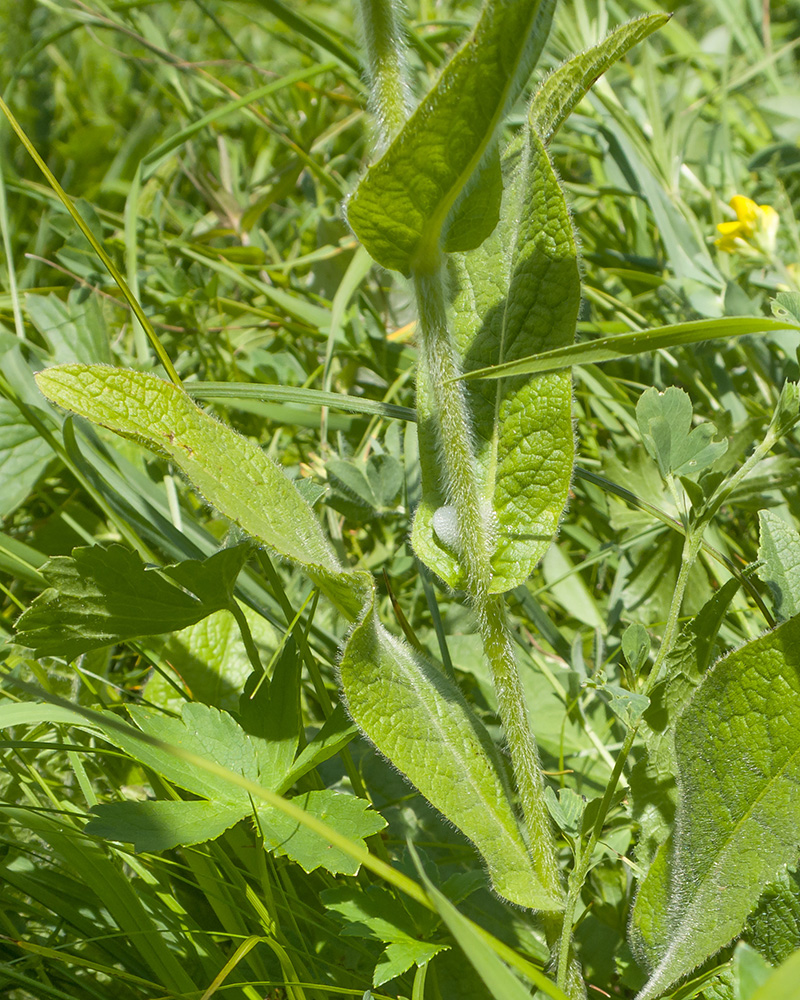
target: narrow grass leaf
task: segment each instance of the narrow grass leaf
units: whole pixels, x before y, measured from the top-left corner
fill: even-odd
[[[556,372],[578,365],[596,364],[632,356],[711,340],[728,339],[745,335],[762,334],[791,329],[800,331],[800,327],[781,321],[757,317],[736,317],[694,321],[597,339],[589,342],[572,344],[518,360],[470,371],[461,377],[465,380],[502,378],[514,375]]]
[[[444,69],[441,75],[382,158],[370,167],[347,206],[348,220],[357,237],[378,263],[408,275],[412,269],[438,258],[439,246],[461,197],[469,194],[469,186],[494,143],[496,131],[509,107],[519,95],[541,51],[549,30],[554,4],[549,0],[487,0],[473,33]],[[459,221],[457,238],[452,230],[447,250],[466,250],[481,245],[498,220],[491,212],[455,212]],[[483,197],[476,185],[474,199]]]
[[[679,798],[674,847],[669,866],[668,945],[638,1000],[655,998],[738,935],[766,886],[788,865],[795,863],[800,839],[800,694],[800,617],[795,617],[723,658],[711,669],[676,723],[675,737]]]
[[[422,866],[418,865],[420,876],[437,911],[468,960],[473,966],[495,1000],[531,1000],[530,992],[500,959],[495,951],[485,940],[475,925],[461,914],[444,895],[437,890],[424,873]],[[532,968],[530,978],[536,987],[554,1000],[569,1000],[562,990],[542,973],[534,977]]]
[[[796,1000],[798,979],[800,981],[800,952],[796,952],[770,975],[768,979],[752,994],[749,1000]]]

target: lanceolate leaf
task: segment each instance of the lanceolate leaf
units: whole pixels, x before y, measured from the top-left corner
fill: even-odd
[[[564,196],[542,143],[532,131],[513,145],[503,157],[508,180],[500,225],[479,249],[453,259],[452,276],[456,291],[449,320],[466,369],[513,362],[515,358],[572,342],[580,299],[580,281],[575,240]],[[470,383],[468,398],[473,420],[481,494],[497,516],[492,591],[499,594],[524,582],[551,543],[567,498],[574,455],[571,409],[571,379],[565,374],[517,378],[494,383]],[[435,532],[435,511],[446,503],[439,478],[434,419],[429,389],[421,382],[417,396],[424,497],[417,511],[412,536],[417,555],[451,587],[463,584],[461,569],[451,549]]]
[[[540,53],[548,33],[555,3],[551,0],[486,0],[480,19],[470,37],[453,58],[383,157],[368,170],[346,209],[352,230],[377,262],[408,275],[413,269],[437,258],[442,237],[446,237],[449,251],[471,249],[480,245],[497,223],[497,216],[481,210],[485,197],[475,184],[472,208],[465,212],[458,201],[469,196],[472,182],[490,151],[503,116],[520,93]],[[496,190],[496,183],[484,169],[481,186]],[[447,232],[453,217],[459,224]]]
[[[133,439],[169,459],[182,470],[207,501],[253,536],[302,566],[319,587],[349,618],[355,618],[372,590],[366,574],[346,571],[340,564],[314,514],[285,475],[253,441],[244,438],[197,407],[186,394],[171,384],[147,374],[101,366],[68,365],[49,369],[36,375],[39,388],[48,399],[120,434]]]
[[[800,844],[800,696],[800,616],[794,618],[722,659],[711,669],[676,724],[675,747],[678,770],[679,803],[673,852],[669,860],[669,891],[666,948],[659,948],[656,939],[657,966],[637,1000],[653,999],[739,934],[764,889],[786,866],[795,862]],[[648,876],[641,891],[647,894]]]
[[[549,142],[575,107],[588,91],[594,82],[634,46],[666,23],[671,15],[658,13],[643,16],[620,26],[599,44],[575,56],[557,68],[544,82],[534,97],[530,113],[530,120],[545,144]]]
[[[481,723],[474,716],[457,688],[438,670],[392,638],[370,612],[352,634],[341,663],[341,680],[351,715],[374,744],[419,789],[421,793],[473,842],[484,856],[495,889],[513,903],[539,909],[558,909],[562,903],[550,897],[538,881],[519,830],[494,745]]]

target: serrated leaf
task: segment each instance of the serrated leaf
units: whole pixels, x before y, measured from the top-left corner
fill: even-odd
[[[412,965],[421,966],[450,946],[443,944],[431,944],[418,939],[412,922],[407,911],[396,897],[383,888],[372,886],[365,892],[346,888],[326,890],[319,895],[325,907],[342,915],[348,922],[342,931],[343,935],[376,938],[386,943],[387,947],[376,964],[373,977],[373,986],[377,987],[408,970]]]
[[[91,811],[93,817],[84,829],[87,834],[125,843],[132,843],[136,852],[156,852],[168,850],[178,846],[188,846],[216,839],[246,814],[244,804],[219,803],[206,800],[166,801],[118,802],[95,806]]]
[[[671,15],[661,13],[642,16],[618,27],[600,43],[573,57],[554,70],[546,79],[533,98],[530,111],[530,120],[545,144],[549,142],[575,107],[586,94],[596,80],[633,47],[666,23]]]
[[[580,281],[575,240],[564,195],[540,139],[530,132],[508,149],[503,159],[508,178],[499,227],[479,249],[451,261],[455,296],[450,312],[450,326],[466,370],[511,361],[536,349],[543,350],[573,341],[580,298]],[[492,504],[497,523],[491,592],[501,593],[525,582],[550,544],[567,499],[574,455],[571,409],[571,380],[567,374],[509,379],[494,383],[471,383],[466,391],[473,422],[480,495]],[[440,472],[430,389],[420,382],[417,394],[423,497],[415,516],[411,539],[418,557],[452,587],[464,586],[464,574],[449,544],[434,529],[434,516],[446,503]]]
[[[406,776],[434,806],[473,842],[485,859],[495,890],[515,904],[539,909],[559,909],[561,902],[550,897],[538,880],[518,827],[496,750],[486,730],[471,711],[459,690],[429,663],[390,636],[371,613],[353,631],[340,666],[341,679],[350,715],[378,749]]]
[[[776,618],[783,620],[800,613],[800,533],[779,516],[764,509],[759,513],[760,533],[759,555],[760,564],[757,571],[760,579],[769,586],[773,597]]]
[[[224,550],[203,561],[191,560],[162,569],[146,568],[139,555],[115,543],[107,548],[97,546],[76,548],[71,557],[53,557],[40,568],[49,586],[18,619],[16,641],[33,649],[38,656],[53,655],[72,659],[86,651],[128,639],[180,630],[229,605],[233,584],[248,554],[247,545]],[[191,590],[191,594],[164,579],[162,573]]]
[[[681,389],[671,387],[662,392],[652,387],[640,396],[636,408],[637,420],[647,452],[657,461],[662,476],[695,476],[710,465],[727,450],[727,441],[711,441],[717,430],[710,424],[703,424],[691,430],[692,410],[690,397]]]
[[[670,859],[669,942],[639,1000],[654,998],[738,935],[764,889],[786,866],[795,862],[800,841],[800,800],[796,793],[800,769],[800,617],[796,617],[716,662],[676,723],[675,748],[678,767],[679,805],[673,854]]]
[[[42,371],[35,377],[41,391],[51,401],[127,437],[170,459],[189,479],[209,503],[259,541],[274,548],[280,555],[301,565],[318,586],[350,619],[355,618],[371,593],[371,582],[367,574],[347,571],[341,565],[310,507],[303,501],[288,478],[253,441],[246,439],[199,409],[185,393],[170,383],[143,373],[100,366],[68,365]]]
[[[348,221],[359,240],[378,263],[408,275],[413,268],[438,256],[440,242],[445,235],[449,251],[475,248],[488,236],[498,219],[482,211],[460,212],[459,200],[469,196],[471,183],[491,149],[501,120],[521,92],[547,38],[554,7],[552,0],[486,0],[480,17],[471,35],[443,70],[442,74],[381,159],[369,168],[347,206]],[[455,217],[459,223],[448,233],[447,226]]]
[[[203,757],[207,757],[252,781],[258,781],[258,767],[252,741],[231,716],[212,707],[195,703],[184,704],[181,719],[176,719],[143,706],[129,706],[129,714],[145,734]],[[104,738],[147,767],[182,789],[216,802],[241,806],[243,816],[252,809],[248,794],[224,779],[199,768],[166,750],[137,739],[133,733],[128,734],[115,727],[109,726],[104,729]]]
[[[359,866],[358,862],[278,810],[270,807],[259,807],[257,811],[258,826],[263,836],[265,848],[280,856],[286,855],[308,872],[321,867],[333,874],[357,875]],[[331,826],[338,832],[365,849],[364,839],[377,833],[387,825],[381,814],[371,809],[368,802],[363,799],[326,789],[319,791],[310,791],[292,800],[307,812]]]

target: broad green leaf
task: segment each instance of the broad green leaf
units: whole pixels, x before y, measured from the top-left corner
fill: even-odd
[[[775,615],[782,620],[800,613],[800,533],[778,515],[763,509],[759,514],[760,530],[759,561],[758,575],[769,587],[773,595]]]
[[[639,965],[649,973],[656,967],[659,957],[665,953],[669,945],[670,937],[669,911],[670,873],[669,857],[672,851],[672,840],[668,839],[660,845],[652,859],[647,875],[638,888],[628,930],[629,943]]]
[[[50,446],[24,418],[16,405],[9,400],[0,397],[0,519],[8,517],[28,496],[53,456]]]
[[[416,267],[425,267],[438,258],[440,242],[445,238],[448,251],[474,249],[489,235],[497,221],[496,215],[482,210],[483,191],[487,186],[486,169],[480,169],[491,151],[501,120],[518,97],[539,56],[549,30],[554,8],[553,0],[486,0],[480,17],[470,37],[452,59],[382,158],[369,168],[347,206],[348,221],[359,240],[378,263],[408,275]],[[458,204],[474,190],[468,211]],[[448,226],[455,217],[459,221],[448,233]],[[496,180],[490,181],[489,191],[496,191]]]
[[[46,370],[36,375],[39,388],[48,399],[143,445],[174,462],[210,504],[258,540],[274,548],[281,555],[301,565],[318,586],[348,617],[355,619],[372,589],[367,574],[344,571],[310,507],[304,502],[291,482],[254,442],[239,435],[198,408],[185,393],[169,383],[146,374],[100,366],[69,365]]]
[[[133,844],[135,852],[160,852],[179,846],[188,846],[216,839],[237,822],[249,811],[244,803],[233,804],[226,802],[220,803],[207,800],[169,801],[117,802],[100,805],[92,809],[93,817],[85,828],[85,833],[109,840]]]
[[[788,320],[790,324],[800,324],[800,292],[792,291],[785,291],[777,294],[771,302],[771,309],[775,317],[780,320]]]
[[[800,330],[800,325],[766,318],[735,317],[718,319],[706,319],[611,336],[558,348],[536,355],[529,355],[519,360],[469,371],[462,376],[463,380],[504,378],[512,375],[539,374],[562,371],[577,365],[594,364],[710,340],[725,339],[747,335],[761,334],[788,329]]]
[[[484,857],[495,890],[514,903],[538,909],[559,909],[561,902],[550,897],[538,881],[516,820],[495,747],[457,688],[439,671],[388,634],[371,612],[353,631],[339,667],[349,713],[381,753],[389,759],[449,821],[459,828],[475,845]]]
[[[727,441],[716,442],[711,440],[716,433],[716,428],[709,422],[692,428],[692,406],[690,398],[686,392],[676,387],[671,387],[662,392],[654,388],[647,389],[639,398],[636,408],[637,421],[647,451],[656,461],[663,477],[674,476],[692,477],[697,475],[709,466],[727,450]]]
[[[224,550],[203,561],[190,560],[161,570],[147,569],[138,555],[115,543],[106,549],[99,546],[76,548],[70,557],[53,557],[40,569],[50,589],[39,595],[18,620],[16,641],[33,649],[38,656],[60,656],[71,659],[86,651],[128,639],[179,630],[230,604],[230,594],[237,575],[247,557],[247,545]],[[167,575],[191,593],[166,580]]]
[[[670,858],[669,943],[638,1000],[651,1000],[739,934],[767,884],[796,859],[800,840],[800,800],[796,792],[800,777],[800,617],[796,617],[716,662],[675,724],[675,748],[678,771],[679,804],[673,853]]]
[[[510,147],[503,159],[508,180],[499,226],[480,248],[451,261],[455,294],[450,313],[450,325],[466,369],[510,361],[519,356],[573,341],[580,298],[580,281],[575,240],[564,195],[540,139],[531,132]],[[495,546],[491,592],[501,593],[525,582],[553,538],[567,499],[574,455],[571,380],[567,373],[534,378],[515,378],[496,383],[472,383],[466,391],[473,421],[480,496],[491,506],[495,517]],[[447,507],[440,476],[431,390],[420,382],[417,398],[423,495],[415,517],[411,538],[417,555],[451,587],[463,586],[464,576],[450,544],[435,520],[437,510]]]
[[[107,334],[98,296],[85,296],[82,289],[70,292],[67,302],[62,301],[54,292],[46,296],[31,294],[25,295],[25,307],[29,319],[45,339],[52,353],[52,361],[57,364],[75,362],[93,363],[110,361],[110,355]],[[78,236],[79,240],[83,243],[83,237]]]
[[[789,958],[750,996],[749,1000],[797,1000],[798,990],[798,980],[800,980],[800,950]]]
[[[277,809],[263,806],[257,810],[257,822],[264,839],[265,848],[280,856],[287,855],[308,873],[320,867],[334,874],[357,875],[360,863]],[[381,814],[371,809],[367,800],[326,789],[304,793],[292,801],[312,816],[326,823],[348,839],[365,848],[364,839],[377,833],[387,825]]]
[[[530,111],[530,120],[545,144],[549,142],[572,111],[589,90],[595,81],[639,42],[668,22],[671,15],[661,13],[642,16],[620,26],[598,44],[568,60],[549,75],[533,98]]]

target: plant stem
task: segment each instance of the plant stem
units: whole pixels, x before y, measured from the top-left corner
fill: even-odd
[[[371,103],[378,127],[380,145],[385,148],[400,130],[408,117],[408,108],[405,61],[405,46],[398,14],[399,4],[394,0],[360,0],[360,4],[367,52]]]
[[[506,622],[505,607],[502,597],[488,593],[491,580],[492,528],[480,496],[469,409],[463,383],[457,380],[461,373],[460,359],[447,327],[444,276],[442,265],[432,270],[414,274],[419,309],[421,350],[420,377],[434,402],[432,409],[436,415],[443,468],[443,484],[447,500],[455,510],[458,533],[458,554],[467,578],[467,589],[478,621],[498,700],[498,709],[508,745],[530,841],[534,867],[546,891],[560,898],[562,890],[552,826],[544,797],[544,784],[536,744],[529,725],[524,694]]]

